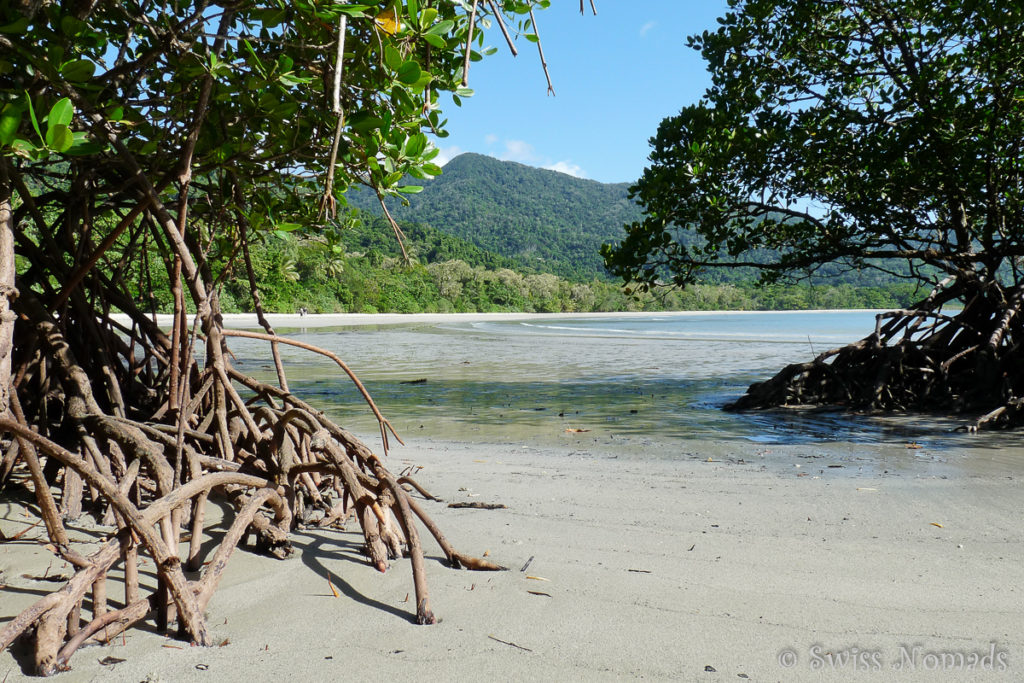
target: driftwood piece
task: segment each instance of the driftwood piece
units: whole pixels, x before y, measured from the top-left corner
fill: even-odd
[[[508,507],[503,504],[478,502],[477,500],[472,502],[459,502],[449,503],[447,507],[449,508],[464,509],[482,509],[486,510],[505,509]]]

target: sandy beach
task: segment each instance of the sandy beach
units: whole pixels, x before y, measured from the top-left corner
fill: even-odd
[[[405,446],[391,450],[391,470],[417,467],[416,479],[446,503],[423,502],[455,547],[505,565],[507,572],[451,570],[430,538],[425,539],[428,577],[437,626],[415,626],[409,560],[397,560],[385,575],[366,564],[355,524],[346,531],[299,528],[292,536],[297,553],[284,562],[241,550],[234,555],[207,612],[216,648],[196,648],[154,632],[151,620],[106,645],[79,650],[58,681],[135,681],[390,680],[524,680],[843,681],[1022,680],[1024,673],[1024,529],[1019,519],[1023,504],[1024,450],[992,439],[910,444],[902,434],[880,434],[872,444],[849,440],[767,443],[745,438],[639,432],[623,436],[636,408],[590,432],[568,435],[554,408],[537,414],[528,402],[519,415],[548,415],[535,425],[520,417],[502,432],[465,426],[453,440],[424,435],[409,422]],[[45,548],[45,532],[38,526],[0,548],[0,625],[61,583],[41,579],[70,571]],[[9,487],[0,499],[0,532],[11,538],[36,520],[25,513],[26,497]],[[0,654],[0,682],[23,680],[31,657],[17,646]],[[358,316],[282,316],[271,324],[358,325]],[[431,366],[431,380],[422,389],[439,392],[446,363],[462,368],[461,357]],[[452,509],[448,502],[501,503],[504,509]],[[211,513],[206,533],[215,538],[224,529]],[[412,349],[428,338],[394,335]],[[364,430],[366,442],[377,449],[380,438]],[[456,336],[437,336],[449,350]],[[379,315],[361,324],[389,324]],[[245,328],[252,318],[227,321]],[[497,343],[484,337],[484,351]]]
[[[698,458],[669,462],[507,445],[413,442],[390,457],[423,467],[417,478],[433,493],[449,502],[476,501],[506,504],[506,510],[450,509],[439,503],[426,503],[455,545],[470,553],[484,553],[510,570],[484,574],[445,567],[435,546],[427,554],[432,600],[442,623],[428,628],[411,623],[409,561],[398,561],[382,576],[365,564],[352,533],[300,530],[294,534],[298,555],[282,562],[243,552],[235,556],[209,609],[209,622],[220,648],[195,648],[137,627],[111,645],[81,650],[58,680],[178,681],[325,680],[364,676],[372,679],[605,680],[846,680],[856,668],[866,680],[1019,679],[1024,665],[1024,607],[1020,484],[1011,473],[958,479],[861,474],[849,467],[833,469],[826,450],[795,445],[787,455],[806,464],[790,471],[760,463],[756,450],[702,442]],[[57,567],[34,533],[0,547],[0,568],[4,573],[3,620],[34,599],[45,585],[21,577]],[[25,527],[16,506],[3,504],[0,528],[7,535]],[[0,678],[21,679],[20,656],[0,655]],[[962,670],[958,655],[977,658],[979,671]],[[126,661],[103,667],[106,656]],[[342,595],[333,597],[327,576]]]

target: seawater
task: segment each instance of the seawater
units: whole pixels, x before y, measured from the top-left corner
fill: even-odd
[[[823,411],[726,413],[721,407],[742,394],[751,383],[767,379],[787,364],[810,360],[820,353],[867,336],[875,328],[875,311],[672,313],[600,317],[550,316],[513,320],[390,325],[278,331],[339,354],[360,378],[378,405],[402,436],[608,449],[641,449],[659,458],[690,451],[689,445],[706,439],[758,446],[767,452],[773,445],[818,444],[864,446],[867,460],[877,457],[878,446],[890,446],[913,462],[928,458],[944,461],[961,447],[997,454],[1009,444],[1019,449],[1021,437],[1001,435],[996,438],[955,433],[956,419],[917,416],[881,418]],[[291,389],[354,431],[373,434],[376,423],[352,384],[329,359],[294,348],[282,347]],[[273,376],[267,345],[235,339],[231,343],[241,369],[271,380]],[[1024,459],[1006,455],[1007,465]]]

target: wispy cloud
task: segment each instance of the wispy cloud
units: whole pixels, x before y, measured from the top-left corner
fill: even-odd
[[[499,140],[498,136],[492,133],[485,136],[485,141],[487,145],[493,145]]]
[[[502,158],[506,160],[516,161],[525,163],[537,160],[533,145],[521,140],[509,139],[504,142],[505,149],[505,153]]]
[[[501,160],[517,162],[562,173],[579,178],[587,178],[586,172],[579,165],[567,159],[558,161],[554,161],[549,157],[538,152],[532,144],[523,140],[513,139],[504,139],[501,143],[503,150],[501,154],[497,155]],[[491,140],[492,136],[488,136],[488,143],[498,143],[497,135]]]
[[[647,22],[640,28],[639,33],[640,37],[645,37],[648,32],[654,28],[657,24],[657,22],[652,20]]]
[[[447,147],[440,147],[440,152],[436,158],[435,156],[434,163],[443,167],[446,163],[463,152],[464,150],[457,146],[451,146]]]
[[[587,177],[583,169],[578,165],[566,160],[543,166],[546,169],[555,171],[579,178],[585,178]]]

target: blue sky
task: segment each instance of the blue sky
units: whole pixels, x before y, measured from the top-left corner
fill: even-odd
[[[577,0],[553,0],[551,8],[537,12],[538,29],[557,96],[549,97],[535,44],[520,38],[516,43],[520,56],[512,58],[496,26],[488,32],[485,44],[499,47],[499,53],[471,65],[469,85],[476,93],[459,107],[443,102],[450,137],[437,140],[444,161],[464,152],[475,152],[539,167],[544,167],[603,182],[632,182],[640,176],[647,162],[649,143],[660,121],[699,99],[711,80],[698,53],[686,47],[685,36],[717,28],[716,18],[726,12],[726,0],[595,0],[599,14],[580,16]]]

